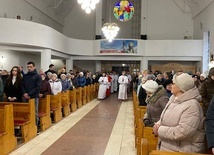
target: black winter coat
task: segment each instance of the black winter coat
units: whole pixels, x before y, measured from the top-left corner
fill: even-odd
[[[22,92],[23,94],[27,93],[30,98],[38,98],[39,96],[42,80],[40,75],[37,73],[36,68],[34,71],[30,72],[29,72],[23,76],[22,88]]]
[[[207,111],[207,110],[209,106],[209,104],[213,96],[214,92],[214,80],[212,80],[209,76],[208,79],[204,82],[199,90],[200,94],[202,97],[202,102],[203,108],[202,106],[204,113],[205,116]]]
[[[22,102],[22,98],[21,87],[21,82],[18,84],[17,82],[19,81],[15,81],[14,85],[13,83],[12,85],[12,80],[10,84],[7,84],[8,83],[10,82],[8,80],[6,84],[5,87],[5,93],[7,97],[8,102],[9,102],[8,97],[16,97],[16,100],[12,102]]]
[[[212,149],[214,146],[214,97],[213,97],[210,103],[206,116],[206,122],[205,120],[206,126],[206,134],[208,146],[209,149]]]
[[[147,96],[146,92],[142,87],[141,85],[138,96],[139,103],[139,106],[146,106],[147,104],[145,101]]]

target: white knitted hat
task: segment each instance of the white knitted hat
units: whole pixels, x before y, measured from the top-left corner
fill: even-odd
[[[148,82],[147,80],[145,84],[142,84],[142,87],[147,91],[151,93],[153,93],[159,88],[159,84],[158,86],[157,82],[150,80],[148,80]]]
[[[205,78],[207,77],[205,73],[201,73],[203,74],[199,75]]]
[[[186,73],[183,73],[179,75],[174,75],[173,78],[173,82],[181,91],[185,92],[195,87],[193,77]]]

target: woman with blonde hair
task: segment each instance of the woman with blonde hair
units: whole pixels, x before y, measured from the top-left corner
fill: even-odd
[[[56,77],[58,77],[57,74],[53,73],[55,74],[52,74],[52,79],[49,80],[51,88],[51,93],[55,95],[60,92],[62,91],[62,86],[61,81]]]

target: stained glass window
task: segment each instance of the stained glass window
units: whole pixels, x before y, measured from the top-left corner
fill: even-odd
[[[113,11],[115,18],[119,20],[119,21],[123,21],[123,22],[127,21],[133,17],[134,13],[134,8],[133,3],[126,0],[122,0],[120,1],[119,1],[115,3]]]

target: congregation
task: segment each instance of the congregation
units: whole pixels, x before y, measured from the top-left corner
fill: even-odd
[[[23,67],[14,66],[8,75],[3,71],[1,72],[0,85],[0,89],[1,101],[16,102],[27,102],[34,97],[35,103],[36,124],[39,132],[38,101],[39,103],[39,98],[43,98],[49,94],[56,95],[60,92],[86,86],[92,84],[99,83],[99,87],[97,99],[102,100],[109,96],[109,95],[118,91],[118,99],[125,101],[127,100],[127,93],[129,93],[133,84],[133,90],[137,92],[139,102],[139,106],[146,106],[146,112],[143,119],[144,126],[153,127],[153,132],[159,138],[157,148],[159,150],[178,152],[207,153],[208,148],[214,155],[214,124],[214,95],[214,68],[211,68],[208,75],[198,72],[194,74],[186,73],[179,71],[177,73],[169,72],[165,72],[162,74],[159,70],[153,73],[147,70],[143,71],[134,76],[132,76],[124,71],[120,76],[115,72],[102,73],[98,72],[93,75],[88,71],[77,72],[75,73],[71,70],[67,73],[65,68],[63,68],[57,73],[54,69],[54,64],[49,64],[49,70],[45,71],[41,70],[38,73],[34,62],[31,61],[27,63],[27,73],[23,72]]]
[[[135,86],[134,88],[138,97],[140,107],[146,106],[146,112],[144,115],[143,122],[145,126],[153,127],[153,132],[158,138],[157,150],[178,152],[205,153],[211,152],[214,154],[214,117],[214,95],[214,68],[211,68],[208,75],[198,72],[194,74],[186,73],[179,71],[177,73],[169,72],[164,72],[163,74],[158,71],[151,73],[147,70],[144,70],[135,77]]]

